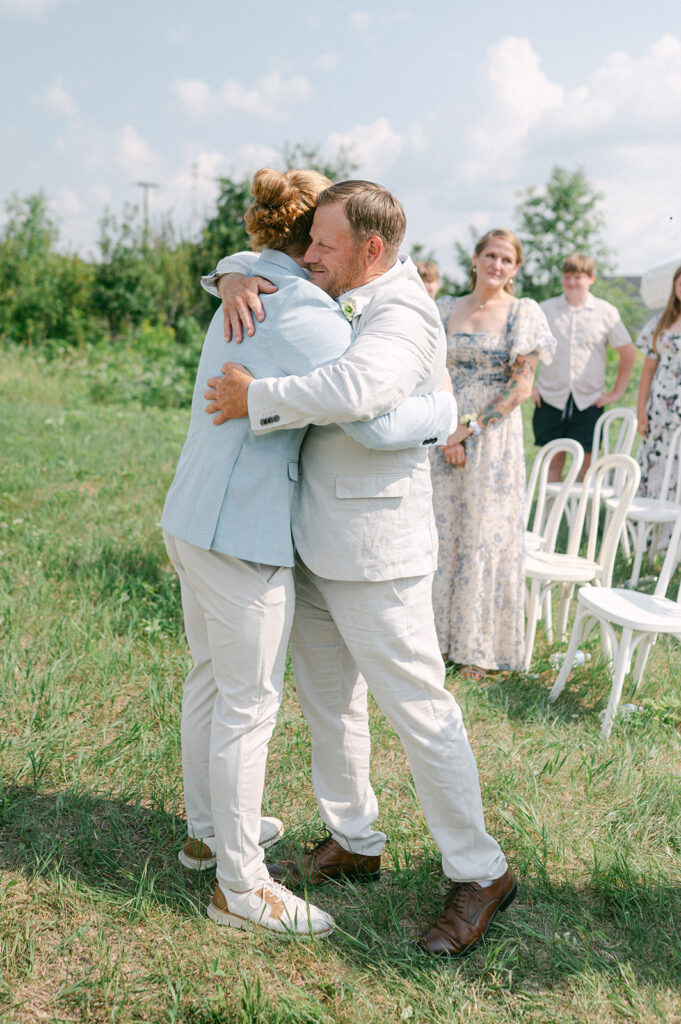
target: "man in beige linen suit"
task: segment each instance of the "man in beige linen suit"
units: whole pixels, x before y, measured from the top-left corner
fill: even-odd
[[[347,182],[328,188],[319,198],[306,258],[313,281],[338,300],[352,322],[355,339],[343,358],[304,376],[255,380],[241,367],[228,366],[224,377],[209,380],[209,412],[220,411],[215,421],[248,415],[255,434],[312,424],[301,449],[302,474],[292,517],[298,557],[295,573],[296,607],[291,648],[298,695],[311,731],[313,780],[320,813],[330,833],[301,863],[281,866],[288,882],[316,882],[335,877],[378,877],[385,835],[372,828],[379,809],[369,779],[369,736],[366,697],[368,687],[405,747],[426,821],[442,855],[443,870],[454,884],[443,914],[419,942],[429,953],[464,956],[483,938],[496,913],[512,902],[518,888],[497,843],[485,830],[477,769],[457,703],[444,686],[444,669],[433,622],[430,585],[438,559],[426,447],[401,451],[369,451],[344,434],[336,423],[371,418],[398,405],[406,396],[437,390],[444,372],[445,339],[434,302],[429,299],[411,261],[397,259],[406,224],[401,206],[385,189],[367,182]],[[218,279],[227,317],[235,310],[228,294],[244,294],[238,280]],[[240,257],[220,261],[218,272],[225,274],[247,269]]]

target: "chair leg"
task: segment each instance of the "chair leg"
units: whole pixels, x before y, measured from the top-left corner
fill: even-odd
[[[572,632],[566,653],[559,673],[548,697],[550,703],[555,702],[565,686],[571,670],[576,652],[581,638],[581,631],[582,621],[586,613],[583,608],[578,608],[575,619]]]
[[[560,594],[558,618],[558,631],[560,639],[564,640],[567,634],[567,627],[570,602],[574,592],[574,584],[568,583],[564,583],[560,585]]]
[[[609,634],[602,621],[601,622],[601,627],[600,631],[601,635],[601,642],[604,658],[608,663],[612,672],[613,653],[611,639]]]
[[[545,633],[548,643],[552,644],[554,639],[553,632],[552,597],[552,587],[545,587],[542,597],[542,618]]]
[[[620,537],[620,543],[624,557],[628,562],[631,552],[628,530],[625,523],[625,526]],[[608,518],[604,527],[604,530],[607,526]]]
[[[614,718],[620,701],[625,675],[630,664],[632,639],[632,631],[629,627],[623,630],[616,656],[610,695],[603,724],[600,733],[602,739],[607,739],[610,735]]]
[[[525,637],[525,655],[524,668],[527,672],[530,667],[536,635],[537,624],[540,614],[540,608],[541,598],[540,594],[541,582],[537,579],[532,579],[530,585],[526,608],[527,612],[527,619]]]
[[[627,584],[631,587],[635,587],[639,580],[642,561],[648,529],[648,525],[643,521],[639,521],[636,526],[634,541],[634,561],[631,574]]]
[[[649,653],[657,638],[657,634],[648,634],[640,643],[634,667],[633,680],[635,684],[635,692],[638,692],[643,676]]]

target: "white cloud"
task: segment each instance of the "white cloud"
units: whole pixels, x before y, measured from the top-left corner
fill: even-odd
[[[424,128],[422,124],[418,122],[413,122],[410,131],[410,141],[412,149],[416,152],[424,152],[427,148],[427,140]]]
[[[360,33],[363,34],[367,33],[372,21],[372,16],[370,12],[364,11],[357,11],[355,12],[351,12],[349,16],[351,27]]]
[[[277,72],[260,78],[250,89],[234,79],[229,79],[215,92],[204,81],[179,79],[173,83],[173,90],[182,107],[191,115],[213,115],[216,110],[233,111],[250,114],[267,119],[282,119],[286,105],[307,100],[312,94],[312,86],[305,76],[293,76],[285,77]]]
[[[322,53],[313,63],[313,67],[316,69],[326,71],[332,71],[338,66],[340,58],[338,53],[329,53]]]
[[[409,15],[407,11],[397,11],[390,14],[378,14],[364,10],[354,11],[349,14],[349,20],[351,28],[361,36],[367,37],[370,32],[375,32],[379,27],[395,23],[404,21]]]
[[[119,163],[124,170],[131,175],[147,175],[154,172],[158,164],[158,158],[151,148],[131,125],[125,125],[118,135],[116,142],[116,155]]]
[[[71,95],[65,87],[63,77],[58,75],[47,87],[41,96],[34,98],[33,102],[39,104],[47,109],[60,114],[69,115],[75,115],[77,112],[77,106]]]
[[[84,209],[84,205],[81,199],[75,191],[67,186],[61,188],[54,203],[54,206],[58,213],[65,216],[75,216],[81,214]]]
[[[41,17],[50,9],[56,6],[64,0],[0,0],[0,17],[23,17],[37,19]]]
[[[679,111],[681,107],[681,41],[670,35],[662,36],[641,58],[633,58],[624,53],[615,53],[608,58],[603,66],[590,75],[585,83],[566,96],[555,130],[581,136],[593,135],[608,140],[616,134],[622,142],[631,140],[634,133],[647,139],[679,138]]]
[[[466,180],[473,181],[492,177],[510,179],[514,174],[523,155],[523,144],[528,135],[547,110],[552,110],[562,104],[564,92],[561,86],[551,83],[540,68],[540,61],[529,40],[509,36],[487,49],[487,60],[484,71],[482,111],[468,137],[468,155],[461,165]]]
[[[193,115],[209,115],[213,98],[212,93],[209,87],[205,82],[195,79],[178,79],[173,82],[173,90],[182,107]]]
[[[404,148],[404,137],[395,132],[386,118],[380,118],[371,124],[365,125],[358,125],[343,133],[332,133],[328,136],[327,145],[330,151],[335,152],[342,148],[348,150],[350,158],[358,164],[358,173],[371,178],[376,178],[393,164]]]

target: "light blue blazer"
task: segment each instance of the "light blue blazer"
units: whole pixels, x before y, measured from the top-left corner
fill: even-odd
[[[301,444],[307,428],[277,431],[256,437],[246,417],[215,426],[205,409],[204,393],[208,377],[217,375],[226,360],[243,364],[256,378],[304,374],[339,358],[351,343],[351,329],[336,302],[307,280],[307,272],[282,252],[265,249],[250,271],[275,283],[279,291],[263,297],[267,318],[256,326],[255,335],[238,345],[224,343],[222,308],[217,310],[206,334],[194,388],[189,431],[163,511],[161,526],[173,536],[206,550],[212,549],[242,559],[274,565],[293,566],[294,554],[291,532],[291,512]],[[348,434],[368,448],[403,448],[444,442],[449,428],[451,405],[443,393],[407,400],[399,409],[369,422],[345,424]]]

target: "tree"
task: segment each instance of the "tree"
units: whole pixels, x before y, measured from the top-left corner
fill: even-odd
[[[329,178],[332,182],[336,182],[349,179],[357,169],[358,164],[353,160],[351,146],[341,145],[336,155],[327,159],[323,157],[318,146],[313,146],[306,144],[293,144],[285,143],[281,151],[282,156],[286,170],[297,168],[303,168],[315,170]]]
[[[91,266],[77,256],[60,254],[56,250],[58,226],[50,214],[45,194],[39,192],[25,197],[14,194],[6,203],[6,221],[0,235],[0,336],[28,345],[43,344],[48,340],[68,344],[79,344],[97,331],[89,312],[93,274]]]
[[[599,206],[604,196],[592,187],[581,168],[571,172],[556,165],[547,184],[541,188],[531,187],[518,192],[519,201],[515,211],[516,229],[523,245],[525,260],[519,276],[521,293],[539,301],[561,293],[561,263],[565,257],[576,251],[584,252],[594,257],[600,274],[612,268],[612,254],[603,241],[601,235],[605,220]]]

